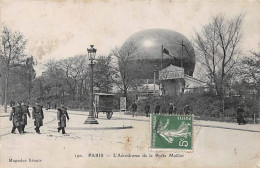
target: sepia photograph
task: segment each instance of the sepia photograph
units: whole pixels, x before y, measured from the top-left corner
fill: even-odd
[[[254,0],[92,0],[0,0],[0,168],[260,168],[260,0]]]

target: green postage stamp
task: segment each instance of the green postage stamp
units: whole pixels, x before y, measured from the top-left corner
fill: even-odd
[[[189,150],[193,150],[193,116],[189,115],[152,115],[151,122],[151,148],[154,149],[172,149]]]

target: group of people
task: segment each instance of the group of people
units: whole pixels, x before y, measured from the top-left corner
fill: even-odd
[[[239,125],[246,124],[246,122],[243,116],[244,110],[241,106],[242,105],[238,105],[237,108],[237,122]],[[172,103],[169,104],[168,113],[169,115],[176,114],[177,114],[177,110],[176,106]],[[161,107],[157,101],[154,111],[154,114],[160,114],[160,110],[162,114],[163,113],[167,113],[167,110],[166,112],[165,108],[161,110]],[[146,101],[146,105],[144,106],[144,110],[146,117],[150,117],[151,109],[151,108],[148,101],[147,103]],[[135,101],[134,100],[131,106],[132,112],[132,117],[137,116],[137,105]],[[189,115],[190,113],[190,109],[189,105],[185,105],[183,109],[183,114],[185,115]]]
[[[27,124],[27,114],[30,119],[31,117],[29,110],[29,106],[27,106],[25,101],[21,102],[17,102],[17,104],[13,106],[12,107],[10,114],[9,120],[12,121],[13,125],[11,132],[11,133],[15,133],[15,130],[18,129],[18,132],[21,134],[25,133],[25,127]],[[40,134],[40,127],[43,126],[44,113],[43,112],[43,106],[40,105],[39,102],[36,102],[36,104],[33,108],[32,106],[32,119],[34,120],[34,124],[36,133]],[[69,118],[67,110],[62,103],[61,107],[59,107],[57,111],[58,128],[57,128],[59,133],[61,129],[62,130],[62,134],[65,134],[66,120],[67,118],[69,121]]]
[[[176,106],[172,103],[169,103],[168,110],[168,112],[167,112],[167,108],[164,107],[161,111],[161,107],[157,101],[154,111],[154,114],[159,114],[160,112],[163,113],[168,113],[170,115],[175,114],[177,114],[177,110]],[[146,105],[144,106],[144,110],[146,117],[150,117],[151,109],[150,104],[149,106],[149,102],[146,102]],[[132,117],[137,116],[137,105],[135,101],[134,100],[131,106],[132,112]],[[190,111],[189,105],[185,105],[187,106],[184,106],[184,114],[187,115],[191,112]]]

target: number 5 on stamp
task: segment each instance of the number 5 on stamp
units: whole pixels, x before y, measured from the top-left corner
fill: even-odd
[[[193,144],[193,117],[189,115],[152,115],[151,122],[150,127],[151,125],[151,148],[154,149],[175,149],[192,150]]]

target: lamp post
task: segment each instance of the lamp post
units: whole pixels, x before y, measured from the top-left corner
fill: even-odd
[[[89,63],[90,67],[90,109],[89,114],[87,120],[85,120],[84,124],[98,124],[98,123],[94,116],[93,103],[93,68],[94,64],[93,59],[94,61],[96,53],[97,49],[94,48],[94,45],[90,45],[91,48],[86,50],[88,51],[88,54],[89,59],[90,61],[90,65]]]

